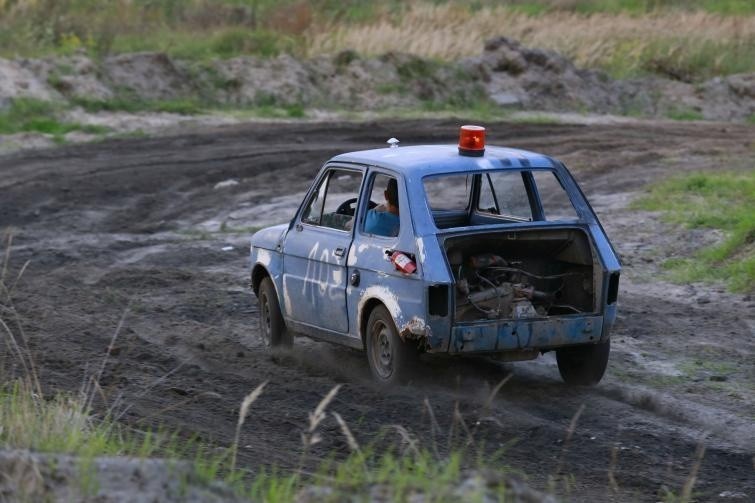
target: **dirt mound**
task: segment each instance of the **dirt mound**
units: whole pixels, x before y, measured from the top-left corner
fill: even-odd
[[[9,100],[15,98],[23,97],[34,98],[44,100],[50,100],[60,98],[49,85],[30,69],[26,68],[23,61],[16,61],[0,59],[0,105]]]
[[[216,105],[267,106],[378,110],[395,107],[427,108],[476,106],[488,99],[502,107],[559,112],[584,112],[743,121],[755,114],[755,74],[732,75],[694,84],[657,77],[615,81],[601,72],[576,67],[571,61],[556,52],[526,47],[511,39],[499,37],[487,42],[481,55],[454,63],[442,63],[403,53],[390,53],[377,57],[362,57],[351,50],[303,61],[287,55],[266,59],[247,56],[201,63],[175,60],[161,53],[124,54],[95,61],[83,55],[39,60],[0,60],[0,102],[22,96],[47,100],[64,99],[106,100],[116,98],[146,102],[158,100],[195,99]]]
[[[506,106],[517,106],[528,109],[553,110],[572,110],[587,109],[597,111],[614,112],[621,107],[620,93],[616,93],[615,83],[596,71],[577,69],[570,60],[552,51],[528,48],[506,37],[500,37],[486,42],[482,56],[466,60],[464,64],[475,70],[485,84],[488,94],[495,103]]]

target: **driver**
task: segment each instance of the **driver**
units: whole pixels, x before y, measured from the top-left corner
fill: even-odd
[[[397,236],[399,231],[400,218],[399,217],[398,190],[396,179],[391,178],[388,182],[384,195],[386,203],[375,207],[367,212],[364,230],[368,233],[384,236]]]

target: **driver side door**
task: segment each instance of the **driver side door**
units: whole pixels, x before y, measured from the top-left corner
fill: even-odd
[[[288,318],[307,329],[317,329],[345,334],[349,331],[346,298],[347,277],[346,262],[353,237],[353,218],[363,179],[362,169],[334,166],[326,168],[297,216],[293,227],[287,234],[283,248],[283,286],[284,308]]]

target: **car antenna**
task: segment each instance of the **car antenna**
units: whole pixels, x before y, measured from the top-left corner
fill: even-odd
[[[398,147],[399,141],[397,138],[393,137],[389,138],[386,143],[390,144],[390,148],[394,148]]]

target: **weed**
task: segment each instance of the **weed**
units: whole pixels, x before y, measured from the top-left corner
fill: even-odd
[[[114,97],[116,98],[104,99],[74,98],[71,101],[73,105],[81,107],[86,111],[92,113],[103,111],[121,111],[134,113],[141,112],[164,112],[185,115],[194,115],[202,112],[203,108],[197,101],[189,99],[177,100],[165,100],[147,101],[129,97]]]
[[[702,113],[697,110],[689,108],[673,108],[666,113],[667,117],[673,120],[684,121],[704,120]]]
[[[635,208],[663,212],[667,221],[691,228],[718,229],[724,233],[723,239],[718,243],[700,250],[692,257],[674,257],[666,261],[664,265],[668,270],[672,279],[682,282],[719,279],[727,282],[733,291],[755,291],[755,214],[751,211],[755,204],[755,172],[750,170],[743,172],[722,171],[699,173],[672,178],[653,187],[649,193],[634,203]]]
[[[29,98],[15,98],[6,109],[0,109],[0,134],[12,134],[24,132],[33,132],[51,135],[59,141],[62,141],[62,136],[70,132],[78,131],[91,134],[101,134],[110,130],[102,126],[85,125],[63,121],[57,117],[63,110],[63,106],[56,103]]]
[[[242,402],[239,413],[234,441],[232,447],[231,463],[230,470],[232,471],[235,469],[239,438],[241,429],[245,421],[251,406],[259,397],[267,384],[267,380],[259,385],[246,396]]]

